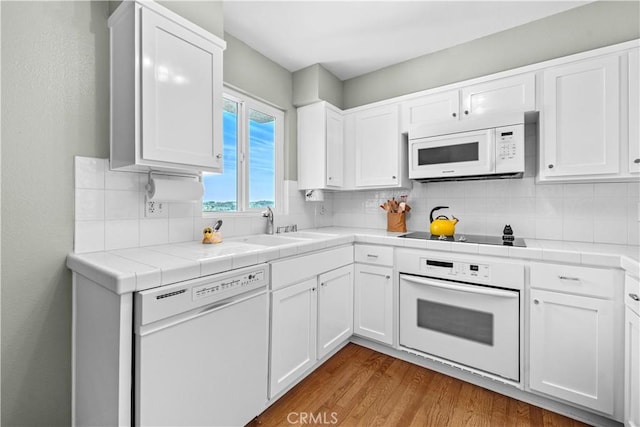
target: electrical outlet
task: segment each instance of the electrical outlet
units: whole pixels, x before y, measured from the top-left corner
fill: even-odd
[[[165,208],[166,206],[164,202],[158,201],[146,201],[145,210],[145,217],[150,218],[159,217],[163,217],[165,212]]]

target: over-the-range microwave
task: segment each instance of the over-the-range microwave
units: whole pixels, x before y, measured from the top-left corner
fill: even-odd
[[[417,126],[409,130],[409,178],[422,182],[437,181],[506,178],[519,178],[523,176],[525,165],[524,157],[525,155],[524,114],[479,119],[469,119],[450,124]]]

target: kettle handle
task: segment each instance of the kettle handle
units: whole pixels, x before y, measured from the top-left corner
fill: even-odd
[[[433,212],[440,209],[445,209],[450,208],[447,206],[437,206],[433,208],[430,213],[430,222],[432,222],[434,221],[433,216]]]

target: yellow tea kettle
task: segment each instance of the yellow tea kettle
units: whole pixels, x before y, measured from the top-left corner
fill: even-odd
[[[438,215],[434,221],[433,215],[434,211],[449,208],[446,206],[437,206],[432,209],[430,213],[430,234],[438,236],[453,236],[455,232],[455,225],[459,220],[453,216],[451,217],[454,219],[450,219],[444,215]]]

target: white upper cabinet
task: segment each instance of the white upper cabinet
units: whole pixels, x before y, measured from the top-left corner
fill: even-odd
[[[355,146],[355,188],[398,187],[406,185],[407,167],[406,143],[404,143],[400,130],[398,104],[391,104],[355,112],[353,116],[353,142]]]
[[[535,73],[528,73],[493,80],[462,87],[458,89],[426,95],[402,102],[402,131],[407,132],[413,125],[428,125],[479,117],[483,115],[519,111],[532,111],[536,109],[535,90]]]
[[[424,96],[403,102],[401,107],[402,109],[402,130],[407,132],[412,125],[421,124],[433,124],[458,120],[460,112],[460,99],[458,90],[454,90]]]
[[[462,117],[474,117],[489,114],[520,111],[524,112],[528,111],[532,111],[536,109],[535,97],[535,75],[531,73],[489,81],[461,88],[462,110]]]
[[[629,88],[628,93],[629,107],[629,165],[629,173],[636,174],[640,173],[640,49],[635,49],[629,52]]]
[[[543,83],[543,105],[541,110],[540,179],[551,181],[558,178],[581,177],[616,176],[620,171],[620,130],[621,126],[620,103],[621,96],[620,73],[620,55],[613,54],[606,56],[566,64],[548,68],[542,73]]]
[[[337,189],[343,187],[344,175],[344,137],[342,112],[327,102],[320,102],[298,108],[297,113],[298,129],[297,133],[298,151],[298,189]]]
[[[123,2],[109,19],[111,39],[111,168],[141,170],[152,168],[168,168],[195,171],[221,172],[223,163],[222,154],[222,65],[225,42],[154,2]]]

